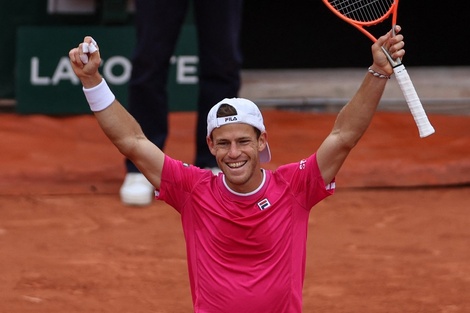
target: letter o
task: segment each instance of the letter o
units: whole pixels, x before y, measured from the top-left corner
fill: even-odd
[[[113,56],[107,60],[104,64],[103,70],[103,74],[108,82],[115,85],[120,85],[124,84],[128,82],[130,78],[132,66],[130,61],[126,58],[122,56]],[[112,70],[114,66],[122,66],[123,70],[122,74],[118,76],[114,75]]]

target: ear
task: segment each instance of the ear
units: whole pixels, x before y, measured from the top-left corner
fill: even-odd
[[[260,134],[258,141],[258,151],[260,151],[260,152],[264,149],[265,149],[267,142],[267,136],[268,138],[267,132],[264,132]]]
[[[210,137],[206,137],[206,141],[209,149],[211,153],[211,154],[215,156],[216,155],[215,146],[213,141]]]

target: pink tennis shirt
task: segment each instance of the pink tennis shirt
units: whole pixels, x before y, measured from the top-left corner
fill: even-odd
[[[163,200],[176,209],[181,215],[183,229],[186,243],[189,273],[194,310],[199,313],[216,313],[229,312],[258,313],[262,312],[279,313],[293,313],[302,311],[302,290],[305,272],[307,234],[309,213],[314,205],[334,192],[334,182],[325,186],[314,154],[307,159],[280,167],[274,171],[263,170],[264,180],[260,187],[250,194],[239,194],[230,190],[225,183],[223,174],[215,176],[209,171],[200,169],[170,158],[166,155],[162,176],[161,187],[157,194],[157,199]]]

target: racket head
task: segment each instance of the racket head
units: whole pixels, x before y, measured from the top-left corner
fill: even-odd
[[[385,20],[393,13],[393,19],[392,24],[396,25],[396,15],[398,3],[398,0],[322,0],[327,7],[340,18],[350,24],[356,27],[374,42],[378,40],[370,33],[363,28],[366,27],[375,25]]]

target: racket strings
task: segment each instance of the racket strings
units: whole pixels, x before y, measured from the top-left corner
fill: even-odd
[[[337,10],[342,15],[354,20],[361,22],[372,22],[377,20],[381,18],[386,15],[390,10],[395,0],[330,0],[329,2],[331,6]]]

